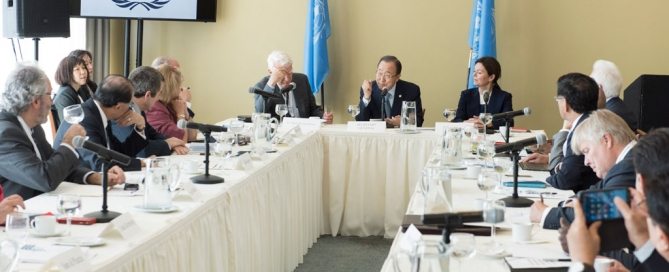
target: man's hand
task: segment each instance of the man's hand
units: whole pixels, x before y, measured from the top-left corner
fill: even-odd
[[[398,115],[391,118],[386,118],[385,120],[387,124],[393,127],[399,127],[401,118],[399,115]]]
[[[174,153],[174,154],[179,155],[186,155],[188,154],[190,150],[187,147],[183,146],[177,146],[172,149]]]
[[[277,84],[284,85],[286,85],[282,83],[287,83],[289,82],[285,82],[289,74],[289,72],[283,69],[276,68],[272,68],[271,70],[270,68],[270,77],[267,83],[270,87],[274,88]]]
[[[130,110],[116,120],[117,124],[124,127],[127,126],[135,125],[136,129],[140,131],[144,130],[145,126],[145,121],[142,115],[138,113],[131,110]]]
[[[121,184],[125,183],[126,179],[124,172],[119,166],[112,166],[108,171],[108,186],[112,187],[115,185]]]
[[[520,161],[521,162],[531,163],[536,164],[548,164],[549,156],[544,154],[536,153],[532,153],[527,156],[522,158]]]
[[[474,116],[474,117],[468,119],[463,122],[472,123],[474,123],[475,127],[478,128],[483,128],[484,125],[483,124],[478,116]]]
[[[70,127],[65,133],[63,137],[62,143],[69,144],[67,145],[73,146],[72,141],[75,136],[80,136],[85,137],[86,133],[85,129],[79,124],[74,124],[70,126]]]
[[[636,248],[639,248],[645,244],[649,239],[649,235],[647,225],[647,220],[648,215],[644,197],[639,192],[634,189],[630,188],[630,194],[632,197],[631,201],[632,205],[631,207],[624,201],[618,197],[614,198],[614,203],[623,216],[629,239],[634,244]]]
[[[542,201],[535,201],[531,207],[530,208],[530,218],[531,222],[535,223],[539,223],[541,221],[543,214],[544,210],[548,208],[547,204],[546,206]]]
[[[567,237],[566,238],[570,225],[566,218],[562,217],[560,217],[560,226],[561,226],[558,230],[559,235],[558,239],[560,243],[562,249],[565,253],[569,253]]]
[[[323,114],[323,118],[327,124],[332,124],[333,120],[333,113],[331,112],[324,112]]]
[[[371,100],[372,88],[372,84],[370,80],[364,80],[362,83],[361,88],[363,91],[363,95],[366,100]]]
[[[21,207],[21,208],[25,209],[25,205],[22,197],[16,194],[14,194],[3,199],[0,203],[0,224],[5,223],[6,218],[7,214],[11,213],[15,211],[17,207]]]
[[[623,264],[618,261],[614,259],[611,259],[613,262],[612,266],[610,266],[607,272],[629,272],[630,270],[626,268]]]
[[[601,225],[601,221],[594,222],[588,227],[586,226],[586,222],[582,207],[578,200],[574,200],[574,210],[575,218],[568,230],[567,236],[568,248],[573,262],[581,262],[592,266],[600,247],[600,238],[598,234],[598,230]]]

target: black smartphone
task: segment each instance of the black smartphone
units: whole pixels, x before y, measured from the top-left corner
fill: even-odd
[[[125,183],[124,186],[124,190],[137,191],[139,188],[139,184],[135,183]]]
[[[578,196],[584,211],[587,224],[597,221],[609,221],[622,219],[622,215],[615,205],[614,200],[615,197],[619,197],[628,203],[629,203],[630,199],[628,188],[611,188],[613,189],[590,190],[578,192]]]

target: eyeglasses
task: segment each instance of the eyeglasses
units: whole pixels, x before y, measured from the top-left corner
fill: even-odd
[[[376,76],[377,77],[384,78],[382,79],[388,80],[393,78],[397,75],[391,75],[391,74],[386,72],[386,73],[381,72],[383,71],[377,71]]]

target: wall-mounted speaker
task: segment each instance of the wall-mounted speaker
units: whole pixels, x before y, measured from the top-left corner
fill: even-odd
[[[667,107],[667,101],[669,101],[669,75],[641,75],[626,88],[624,92],[624,102],[631,111],[635,114],[638,119],[637,123],[639,128],[647,132],[654,128],[663,127],[669,127],[669,110]]]
[[[3,36],[7,38],[26,38],[59,37],[70,37],[69,9],[69,4],[68,0],[2,0]]]

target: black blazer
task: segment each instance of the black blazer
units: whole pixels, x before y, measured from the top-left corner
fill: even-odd
[[[613,97],[606,102],[606,109],[607,109],[615,113],[619,116],[624,119],[624,120],[632,130],[632,131],[636,132],[637,127],[638,128],[636,115],[627,107],[623,100],[618,97]]]
[[[84,85],[80,87],[79,91],[75,91],[70,85],[62,85],[59,89],[53,103],[52,110],[54,107],[58,114],[58,120],[62,122],[63,120],[63,109],[68,106],[72,105],[81,104],[81,100],[86,101],[91,97],[91,93],[87,86]]]
[[[572,190],[576,193],[581,190],[586,189],[598,182],[599,178],[595,174],[592,169],[584,164],[584,155],[575,155],[571,148],[571,140],[573,133],[568,136],[564,144],[567,145],[566,151],[563,158],[560,170],[552,169],[551,174],[546,180],[552,187],[563,190]],[[589,116],[590,112],[586,112],[573,127],[572,131]]]
[[[456,122],[462,122],[475,116],[479,116],[481,112],[480,105],[480,96],[478,88],[473,88],[462,91],[458,104],[458,107],[456,112],[456,116],[453,121]],[[503,90],[497,85],[495,85],[492,90],[490,98],[487,107],[487,112],[493,114],[513,111],[512,100],[512,96],[510,93]],[[501,126],[505,125],[505,120],[498,120],[493,122],[493,126],[496,130]],[[513,120],[510,123],[512,127],[514,124]]]
[[[424,121],[423,110],[420,94],[420,87],[413,83],[401,80],[398,80],[396,84],[394,97],[393,100],[393,104],[391,107],[391,116],[396,116],[401,114],[402,102],[405,101],[416,101],[417,121],[417,126],[421,127]],[[363,101],[364,93],[362,89],[360,89],[360,100],[359,104],[360,112],[356,117],[356,121],[368,121],[371,119],[381,119],[381,114],[382,98],[381,91],[374,80],[372,83],[372,95],[370,103],[366,106],[365,106]]]
[[[322,117],[323,116],[323,112],[320,107],[316,105],[315,98],[312,92],[307,76],[300,73],[293,73],[292,79],[296,86],[295,90],[292,91],[296,101],[294,101],[299,111],[299,117],[306,118],[313,116]],[[256,112],[262,112],[269,113],[274,117],[279,117],[275,111],[275,105],[287,103],[283,98],[266,98],[254,93],[255,107]],[[269,80],[269,76],[266,76],[253,86],[254,88],[262,90],[263,92],[272,93],[281,96],[281,92],[277,84],[273,89],[266,85]]]
[[[589,188],[590,190],[610,188],[624,188],[635,187],[636,176],[633,160],[632,151],[630,150],[623,159],[609,170],[603,180],[598,182]],[[565,215],[569,222],[573,221],[574,215],[572,207],[565,207],[563,208],[551,208],[544,222],[543,228],[548,229],[557,229],[560,227],[559,218],[561,217],[559,209],[563,209]]]

